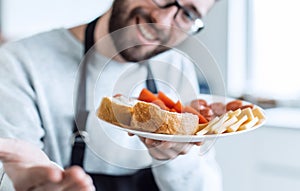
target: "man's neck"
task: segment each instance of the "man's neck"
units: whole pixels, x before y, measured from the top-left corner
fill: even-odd
[[[98,20],[96,25],[94,34],[95,42],[100,46],[95,46],[100,54],[109,58],[113,58],[115,60],[120,62],[124,62],[124,60],[121,56],[116,54],[116,50],[114,46],[113,40],[112,40],[110,35],[109,34],[109,30],[108,25],[109,27],[109,21],[111,14],[111,9],[110,9],[103,15]],[[69,29],[69,30],[79,41],[83,43],[85,38],[85,32],[87,25],[88,24],[84,24],[84,25],[77,26]]]

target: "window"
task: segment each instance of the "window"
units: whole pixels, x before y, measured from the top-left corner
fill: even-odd
[[[283,1],[275,0],[243,0],[239,2],[236,0],[230,0],[229,9],[229,22],[230,26],[229,35],[229,66],[229,91],[236,94],[247,93],[254,94],[254,96],[272,98],[280,100],[298,100],[300,103],[300,70],[298,66],[300,63],[300,27],[299,23],[300,13],[299,9],[300,2],[295,0],[287,0]]]
[[[281,1],[277,0],[253,0],[252,11],[250,15],[253,20],[252,29],[252,40],[251,50],[253,58],[251,65],[252,65],[252,73],[250,79],[250,85],[253,89],[255,93],[258,93],[279,98],[292,99],[296,97],[300,98],[300,71],[299,67],[300,63],[300,27],[299,22],[300,14],[299,9],[300,5],[300,1],[290,0]]]

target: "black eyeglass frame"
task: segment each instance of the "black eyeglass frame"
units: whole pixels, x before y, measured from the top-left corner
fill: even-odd
[[[180,10],[182,10],[185,16],[186,15],[193,23],[193,24],[188,31],[184,31],[187,32],[188,32],[189,35],[193,35],[199,33],[204,27],[204,23],[200,17],[196,15],[192,12],[188,10],[189,9],[182,5],[177,1],[179,0],[174,0],[174,2],[167,3],[166,5],[162,5],[155,0],[151,0],[156,4],[156,6],[162,9],[164,9],[168,8],[172,6],[176,6],[177,7],[177,11],[174,16],[174,18],[173,18],[175,22],[178,26],[180,28],[183,30],[184,30],[176,20],[176,18]]]

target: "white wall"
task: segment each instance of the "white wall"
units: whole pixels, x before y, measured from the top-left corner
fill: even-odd
[[[113,0],[53,0],[49,1],[43,0],[2,0],[2,8],[1,12],[2,18],[2,31],[5,38],[10,39],[15,39],[20,38],[36,33],[54,28],[61,27],[68,27],[80,24],[88,21],[94,18],[98,15],[105,11],[111,4]]]
[[[218,1],[213,8],[204,19],[205,25],[205,29],[199,33],[198,37],[207,47],[216,61],[216,62],[219,66],[222,73],[225,84],[227,84],[227,48],[228,44],[227,40],[228,32],[228,0],[221,0],[223,1]]]

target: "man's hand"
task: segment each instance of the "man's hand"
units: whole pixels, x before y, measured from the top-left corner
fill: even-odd
[[[141,140],[145,145],[148,149],[149,152],[152,157],[158,160],[167,160],[176,158],[177,156],[187,154],[191,147],[195,145],[201,145],[201,142],[197,143],[188,143],[174,142],[162,141],[156,140],[140,137]]]
[[[139,137],[140,139],[145,145],[148,149],[149,152],[152,157],[158,160],[167,160],[176,158],[177,156],[187,154],[191,147],[195,145],[198,146],[199,146],[203,143],[199,142],[193,143],[173,142],[163,141],[150,139],[142,137]],[[129,133],[130,136],[133,136],[133,134]]]
[[[46,191],[71,191],[75,190],[90,191],[95,190],[91,178],[79,167],[72,167],[68,169],[64,170],[53,164],[46,155],[45,153],[35,146],[21,140],[5,139],[0,138],[0,159],[2,162],[6,173],[12,181],[16,191],[37,191],[41,190]]]

